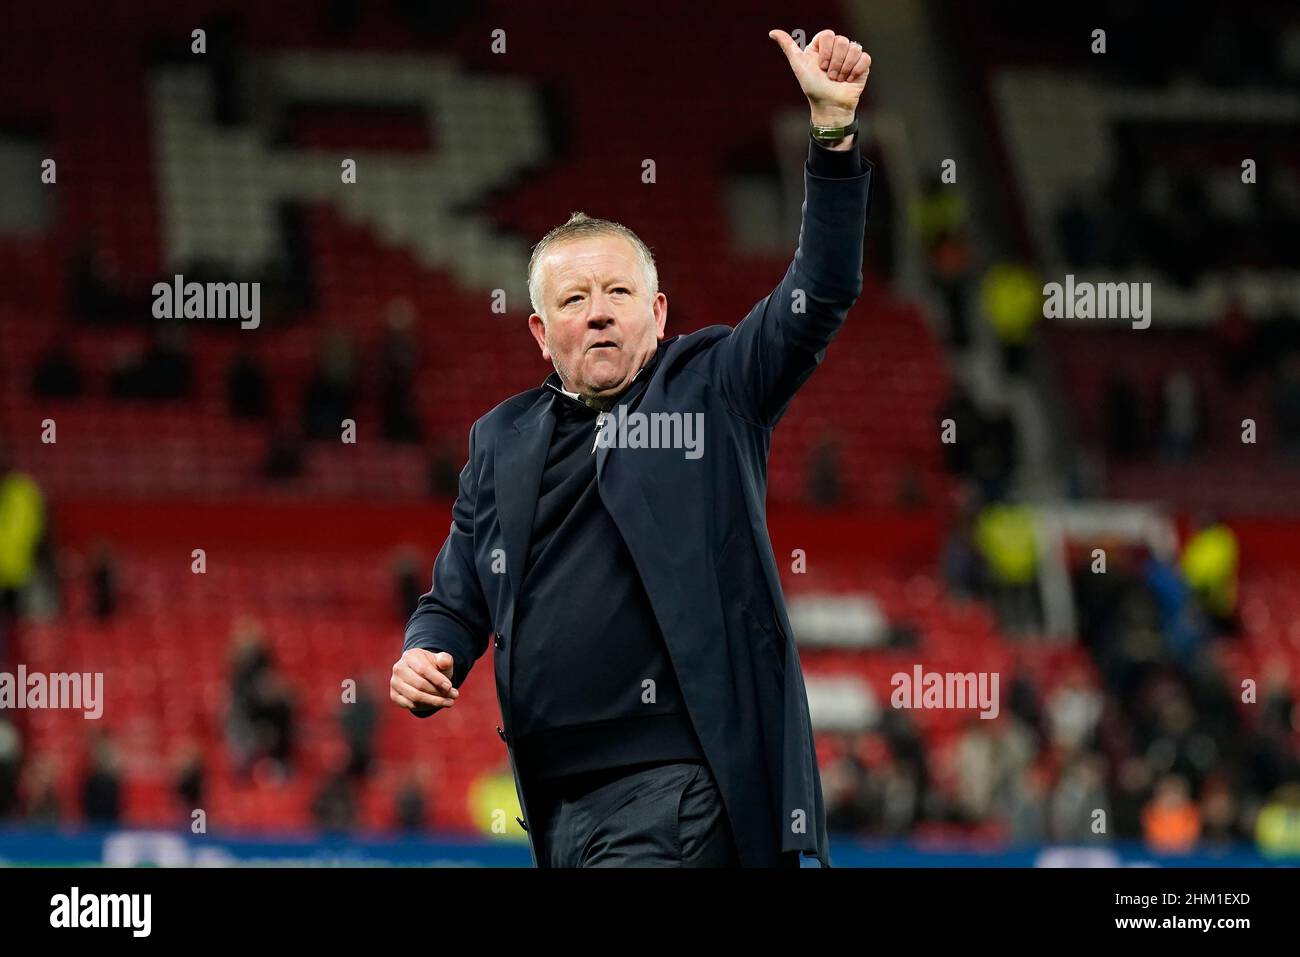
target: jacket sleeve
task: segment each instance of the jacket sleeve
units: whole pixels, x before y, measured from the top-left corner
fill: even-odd
[[[450,532],[434,563],[431,589],[420,598],[406,625],[403,652],[415,648],[451,653],[454,663],[452,684],[459,689],[473,665],[486,650],[491,620],[475,564],[473,519],[477,490],[475,475],[475,438],[477,424],[470,431],[469,459],[460,474],[458,493],[453,508]],[[444,708],[411,711],[416,717],[428,717]]]
[[[813,372],[861,292],[864,239],[873,168],[856,149],[836,153],[815,142],[809,137],[809,158],[805,166],[805,192],[798,245],[793,260],[780,284],[764,299],[719,344],[719,376],[729,408],[740,417],[763,427],[775,426],[796,393]]]

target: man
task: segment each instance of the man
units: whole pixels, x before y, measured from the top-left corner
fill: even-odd
[[[815,368],[862,289],[861,262],[872,170],[857,150],[855,113],[871,61],[859,45],[826,29],[801,50],[786,32],[772,31],[812,108],[803,224],[794,261],[780,285],[735,328],[720,325],[664,340],[667,306],[649,249],[625,226],[577,214],[543,238],[530,261],[531,332],[555,371],[542,386],[503,402],[473,425],[449,535],[435,562],[432,585],[407,624],[403,654],[393,667],[390,700],[421,717],[454,705],[465,677],[494,632],[494,665],[502,727],[535,866],[798,866],[801,853],[830,866],[823,801],[804,684],[765,522],[766,467],[772,429]]]

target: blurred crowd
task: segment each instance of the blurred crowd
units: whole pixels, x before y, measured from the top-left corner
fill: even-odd
[[[81,756],[26,753],[20,714],[0,710],[0,818],[50,826],[78,818],[89,824],[112,825],[122,821],[123,763],[111,723],[89,730]],[[301,760],[302,717],[292,679],[276,664],[264,628],[254,617],[237,619],[231,636],[229,677],[224,718],[226,762],[243,785],[283,781],[294,775]],[[57,594],[59,585],[53,561],[54,544],[43,494],[35,479],[13,467],[0,443],[0,672],[14,674],[19,657],[15,642],[18,625],[43,600],[59,610],[59,598],[39,598],[43,589]],[[341,757],[321,776],[311,808],[312,818],[323,829],[346,831],[355,825],[360,792],[372,778],[379,711],[376,696],[360,681],[341,701],[331,731],[342,743]],[[130,590],[112,547],[102,542],[85,557],[84,614],[99,622],[111,621],[121,609],[123,590]],[[210,770],[196,741],[185,741],[172,756],[172,789],[180,809],[202,808]],[[424,589],[425,568],[416,554],[403,550],[393,562],[393,621],[404,623]],[[428,776],[410,768],[394,796],[393,821],[401,829],[424,828],[428,823]],[[59,790],[59,769],[65,761],[77,769],[76,811]]]
[[[1238,640],[1238,546],[1231,528],[1205,515],[1177,556],[1110,542],[1106,574],[1095,574],[1090,557],[1077,563],[1073,580],[1080,643],[1088,653],[1087,666],[1074,666],[1044,689],[1027,670],[1012,676],[997,721],[974,719],[943,747],[929,747],[907,711],[886,709],[877,728],[841,740],[843,756],[823,773],[831,828],[883,838],[959,834],[1020,844],[1141,841],[1154,850],[1173,853],[1253,842],[1265,855],[1300,855],[1300,713],[1285,662],[1269,662],[1256,688],[1242,689],[1228,681],[1223,643]],[[1030,522],[1022,507],[1000,503],[965,516],[946,543],[942,563],[949,593],[953,598],[991,602],[1009,636],[1033,634],[1040,624]]]
[[[88,730],[82,755],[26,754],[19,725],[0,710],[0,820],[52,827],[79,820],[90,826],[115,826],[124,822],[125,771],[119,742],[109,725]],[[282,783],[302,773],[302,718],[292,679],[274,662],[262,626],[253,618],[243,618],[235,624],[230,647],[229,677],[224,718],[224,764],[230,768],[236,786],[257,787]],[[321,773],[312,775],[311,819],[323,831],[346,832],[356,828],[362,790],[374,779],[375,745],[379,714],[377,699],[367,684],[360,681],[342,698],[329,728],[316,731],[343,742],[339,753]],[[191,810],[206,809],[212,766],[197,742],[185,739],[170,756],[173,817],[188,821]],[[392,797],[391,824],[399,830],[419,830],[430,826],[428,775],[408,767]],[[76,769],[75,810],[59,787],[58,769],[67,761]]]
[[[308,443],[340,439],[345,419],[356,421],[362,412],[375,414],[381,441],[417,445],[428,443],[428,491],[435,497],[455,496],[462,448],[445,437],[429,439],[418,411],[415,382],[424,365],[415,330],[417,314],[408,298],[394,298],[386,307],[382,336],[373,349],[363,355],[352,332],[338,322],[318,332],[314,360],[301,388],[295,416],[282,414],[272,390],[272,371],[267,358],[246,344],[235,353],[226,366],[224,400],[227,413],[233,420],[264,423],[268,442],[260,470],[267,479],[292,479],[303,474]],[[169,323],[153,323],[148,343],[121,342],[103,384],[93,382],[64,336],[53,339],[32,368],[29,391],[36,397],[75,400],[98,390],[114,400],[161,403],[194,398],[197,386],[194,359],[185,326]],[[119,291],[111,255],[89,246],[72,260],[67,283],[74,313],[85,321],[131,323],[151,314],[151,303]]]

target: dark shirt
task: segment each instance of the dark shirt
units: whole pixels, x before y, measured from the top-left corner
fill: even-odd
[[[594,450],[598,411],[560,391],[558,376],[550,377],[556,421],[540,483],[511,653],[513,726],[519,773],[542,779],[654,761],[703,760],[661,632],[630,551],[600,497]],[[633,411],[655,364],[653,359],[618,401]]]

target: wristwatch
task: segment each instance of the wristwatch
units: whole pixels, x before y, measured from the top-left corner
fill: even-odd
[[[856,115],[854,119],[848,126],[836,127],[829,127],[810,124],[813,139],[822,144],[833,144],[853,134],[857,133],[859,125]]]

